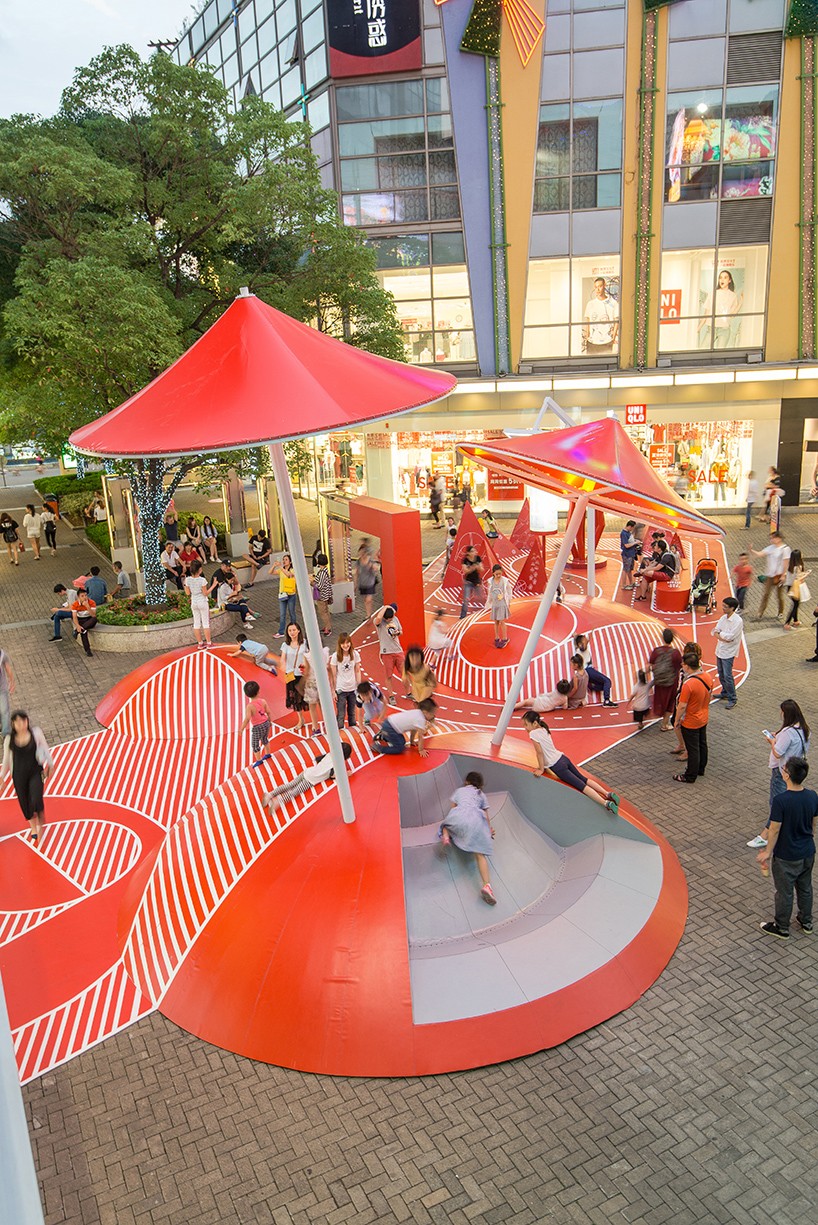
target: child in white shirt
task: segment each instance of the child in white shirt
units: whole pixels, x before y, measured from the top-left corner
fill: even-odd
[[[633,720],[637,723],[639,731],[643,730],[644,719],[650,710],[651,700],[651,691],[654,683],[652,679],[648,682],[645,671],[639,670],[637,674],[637,678],[630,695],[630,703],[633,714]]]

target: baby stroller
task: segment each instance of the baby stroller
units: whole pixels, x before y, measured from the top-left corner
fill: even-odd
[[[697,565],[691,586],[691,593],[690,608],[695,608],[710,613],[716,606],[716,590],[718,575],[718,565],[715,559],[707,557],[700,560]]]

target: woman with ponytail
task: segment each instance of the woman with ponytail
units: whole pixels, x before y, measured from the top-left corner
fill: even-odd
[[[528,710],[523,717],[523,724],[535,748],[538,765],[534,772],[536,776],[541,776],[549,769],[559,780],[571,786],[602,806],[614,815],[618,815],[618,806],[619,798],[615,793],[603,791],[599,785],[581,773],[577,768],[554,744],[548,726],[536,711]]]

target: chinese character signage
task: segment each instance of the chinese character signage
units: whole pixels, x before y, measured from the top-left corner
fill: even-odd
[[[330,76],[337,78],[421,69],[422,65],[422,50],[419,0],[327,0],[328,38],[330,53]]]
[[[487,475],[487,493],[489,501],[522,501],[525,496],[524,484],[510,476],[499,473],[489,469]]]
[[[660,469],[673,467],[674,463],[674,445],[672,444],[651,444],[649,447],[649,461],[652,467]]]
[[[647,418],[647,404],[630,404],[626,406],[625,425],[639,425],[646,424]]]

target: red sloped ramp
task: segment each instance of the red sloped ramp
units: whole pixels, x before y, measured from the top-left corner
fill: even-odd
[[[510,543],[515,552],[524,554],[528,553],[539,544],[538,536],[530,530],[530,501],[526,497],[510,538]]]

